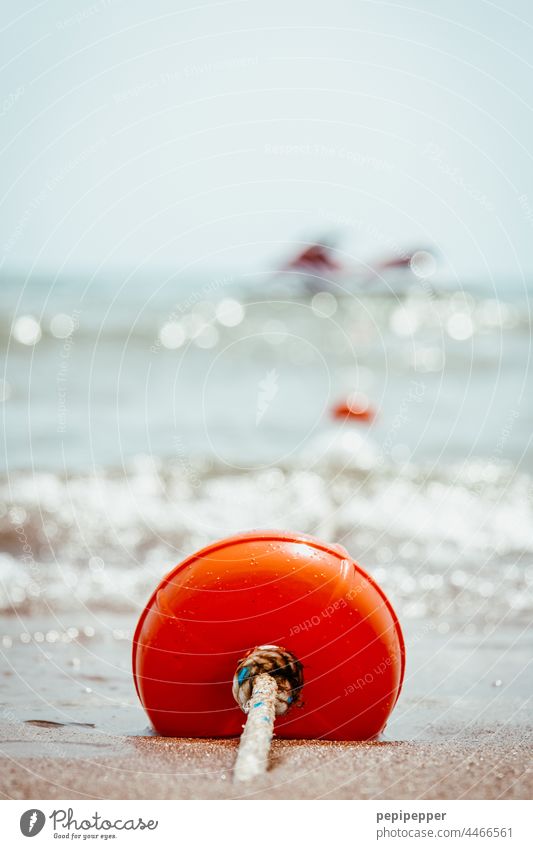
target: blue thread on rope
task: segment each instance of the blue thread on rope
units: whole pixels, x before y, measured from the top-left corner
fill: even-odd
[[[248,670],[244,667],[239,671],[238,676],[238,681],[239,685],[242,685],[243,681],[248,677]]]
[[[253,708],[257,708],[263,706],[264,703],[261,701],[257,702],[253,705]]]

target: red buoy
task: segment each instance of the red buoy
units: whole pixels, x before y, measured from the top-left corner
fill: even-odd
[[[232,694],[232,681],[240,661],[256,646],[282,646],[302,665],[304,684],[293,709],[276,720],[276,735],[283,738],[345,740],[368,740],[382,731],[400,693],[404,672],[404,644],[398,620],[383,591],[340,546],[329,545],[307,535],[274,531],[257,531],[221,540],[186,558],[160,582],[140,618],[133,640],[133,672],[138,695],[156,731],[162,735],[190,737],[237,737],[243,728],[243,715]]]
[[[355,419],[364,422],[371,422],[375,417],[375,411],[370,405],[366,396],[358,393],[354,393],[338,403],[331,409],[332,416],[337,419]]]

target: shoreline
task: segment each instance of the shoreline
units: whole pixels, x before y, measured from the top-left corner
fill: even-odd
[[[11,647],[2,649],[2,703],[0,707],[0,795],[4,798],[223,799],[246,798],[315,799],[530,798],[533,793],[533,726],[530,715],[529,671],[532,636],[529,630],[500,628],[489,635],[467,635],[460,630],[443,636],[414,620],[406,622],[407,668],[404,687],[389,724],[379,740],[370,742],[274,741],[268,774],[243,787],[232,784],[232,771],[237,745],[236,739],[199,740],[164,738],[153,734],[135,693],[130,667],[130,638],[134,616],[84,611],[85,626],[70,640],[67,631],[59,632],[57,618],[27,617],[22,624],[58,637],[51,642],[20,642],[21,618],[3,619],[4,630],[13,632]]]
[[[530,729],[514,729],[505,733],[505,740],[495,740],[492,734],[484,742],[387,742],[341,743],[297,741],[274,741],[269,773],[248,783],[236,785],[231,780],[237,745],[237,740],[188,740],[153,737],[130,738],[127,742],[98,743],[92,735],[54,742],[51,730],[43,730],[41,744],[61,747],[63,751],[72,746],[77,752],[76,756],[19,757],[18,762],[4,755],[1,759],[0,796],[8,799],[354,799],[529,799],[533,790],[532,766],[533,742]],[[106,749],[105,756],[96,757],[83,754],[83,750],[96,752],[98,744]]]

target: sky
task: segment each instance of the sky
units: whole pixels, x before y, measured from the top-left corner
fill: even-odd
[[[504,2],[336,0],[316,4],[291,0],[204,2],[188,0],[51,0],[21,3],[4,4],[0,20],[0,174],[0,268],[4,271],[69,273],[81,269],[234,268],[261,271],[285,256],[293,245],[338,230],[341,250],[356,261],[414,246],[431,247],[438,252],[441,267],[451,279],[526,280],[533,270],[533,178],[531,132],[533,125],[533,6],[525,0]]]

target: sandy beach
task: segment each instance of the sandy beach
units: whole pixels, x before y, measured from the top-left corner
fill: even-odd
[[[381,739],[373,742],[335,743],[320,741],[274,741],[269,773],[245,786],[233,784],[232,771],[237,745],[236,740],[199,740],[164,738],[153,735],[135,693],[131,676],[129,631],[133,624],[131,616],[100,616],[73,636],[75,630],[53,628],[50,620],[31,621],[44,642],[20,642],[20,622],[11,619],[12,645],[5,651],[0,732],[0,792],[3,798],[153,798],[194,799],[249,798],[309,799],[378,798],[469,798],[482,799],[529,798],[533,790],[533,729],[528,711],[531,633],[509,629],[486,635],[436,634],[421,623],[411,624],[406,633],[408,662],[405,686],[396,709]]]
[[[233,0],[124,2],[5,3],[0,18],[2,56],[0,258],[0,799],[13,815],[11,845],[39,834],[49,815],[39,800],[410,800],[488,800],[487,813],[517,807],[492,801],[533,799],[533,66],[531,60],[533,4],[521,1],[256,3]],[[48,822],[50,839],[144,839],[166,840],[198,845],[197,832],[184,830],[181,809],[223,844],[219,819],[202,805],[152,805],[168,813],[167,821],[128,824],[119,806],[93,801],[73,807],[118,808],[111,822]],[[295,818],[292,805],[268,805],[268,828],[246,828],[231,809],[230,840],[292,840],[276,813],[283,807],[298,831],[292,841],[323,849],[336,839],[330,818]],[[459,832],[453,827],[419,839],[519,844],[523,837],[512,815],[493,823],[483,814]],[[394,802],[341,806],[351,822],[338,830],[351,849],[364,843],[359,810],[390,809],[374,823],[423,822],[393,815]],[[390,839],[411,840],[412,831],[397,829]]]
[[[64,352],[64,343],[44,331],[35,368],[30,443],[19,425],[32,364],[25,349],[17,350],[17,391],[7,413],[8,448],[15,466],[0,482],[0,792],[4,798],[527,798],[532,794],[531,607],[533,535],[528,416],[517,413],[522,361],[529,355],[530,307],[518,296],[501,307],[501,323],[496,325],[491,294],[444,293],[432,300],[414,291],[399,306],[396,297],[339,298],[335,321],[325,324],[310,300],[257,304],[239,294],[239,325],[218,325],[217,379],[209,384],[212,353],[192,343],[182,350],[176,396],[168,393],[177,369],[176,350],[151,346],[163,313],[172,307],[170,290],[137,327],[133,292],[122,294],[117,322],[98,355],[99,388],[92,407],[96,436],[83,412],[104,288],[89,304],[69,344],[69,429],[50,432],[56,413],[56,386],[46,386]],[[132,636],[141,610],[164,574],[190,553],[227,534],[258,527],[297,530],[343,546],[382,587],[396,611],[405,634],[407,657],[404,688],[381,739],[368,743],[274,742],[268,775],[244,788],[231,781],[237,740],[178,740],[155,737],[135,692],[131,669]],[[345,384],[350,351],[339,345],[338,326],[344,338],[359,339],[358,357],[369,387],[388,386],[376,420],[368,426],[334,422],[325,414],[330,400]],[[464,390],[464,353],[448,333],[440,360],[433,345],[457,313],[467,310],[477,331],[470,392],[458,418],[455,400]],[[501,333],[505,338],[505,380],[498,389],[498,416],[487,413],[487,393],[492,393]],[[308,338],[324,349],[333,389],[317,387],[318,365],[304,356]],[[258,388],[274,367],[281,388],[258,425]],[[414,371],[410,339],[394,329],[406,318],[419,329],[424,366]],[[150,401],[146,408],[148,444],[138,414],[140,374],[146,366]],[[109,406],[116,399],[119,376],[127,391],[118,429],[109,426]],[[290,334],[271,336],[280,321],[300,329],[303,341],[297,348]],[[392,381],[380,345],[397,352]],[[188,397],[190,414],[178,403],[181,419],[175,423],[173,404]],[[205,390],[205,433],[197,428]],[[191,320],[200,320],[194,301],[187,302]],[[131,345],[123,364],[119,339]],[[43,293],[35,285],[29,295],[37,304]],[[234,382],[236,359],[246,371]],[[257,337],[253,347],[227,353]]]
[[[256,779],[245,786],[233,785],[231,775],[236,748],[235,741],[206,741],[142,738],[122,743],[110,740],[107,744],[98,744],[94,735],[82,733],[58,735],[48,730],[34,739],[38,746],[79,748],[80,755],[61,758],[46,757],[2,758],[1,798],[80,799],[453,799],[530,799],[533,788],[531,761],[533,750],[531,737],[518,728],[501,736],[501,728],[487,732],[485,740],[432,743],[364,743],[276,742],[273,747],[271,771],[265,777]],[[2,735],[15,730],[4,725]]]

